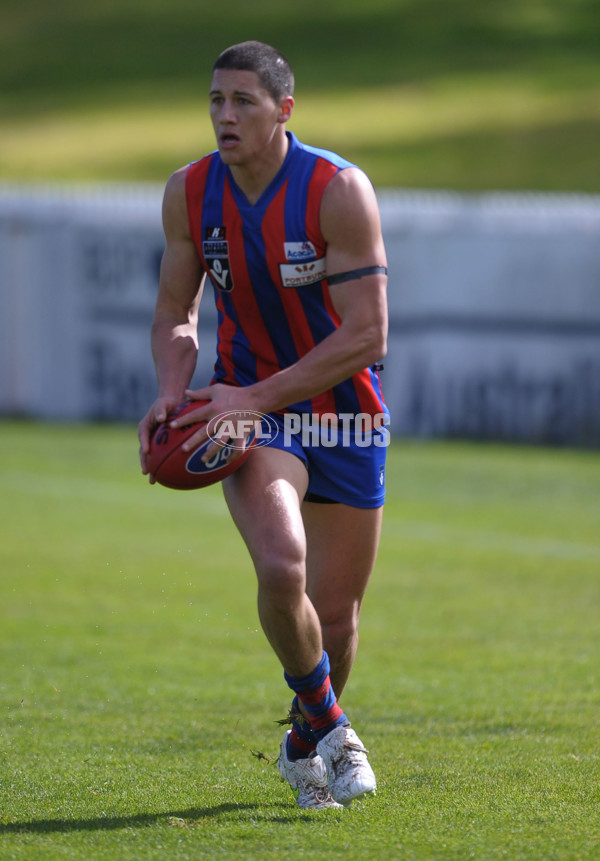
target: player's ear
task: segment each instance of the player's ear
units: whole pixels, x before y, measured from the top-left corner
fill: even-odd
[[[291,117],[293,110],[294,104],[294,100],[292,96],[285,96],[280,103],[280,110],[278,120],[281,123],[286,123]]]

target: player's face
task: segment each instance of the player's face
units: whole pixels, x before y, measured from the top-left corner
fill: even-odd
[[[267,90],[263,88],[255,72],[238,70],[219,69],[214,72],[210,89],[210,113],[221,158],[227,164],[239,166],[250,166],[255,161],[262,162],[279,143],[283,126],[291,114],[293,99],[284,97],[278,104]]]

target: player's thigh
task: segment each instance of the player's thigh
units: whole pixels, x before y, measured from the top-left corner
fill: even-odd
[[[300,557],[303,565],[306,543],[300,507],[308,482],[307,470],[303,462],[290,452],[268,447],[256,447],[242,468],[223,481],[224,496],[234,521],[251,554],[257,568],[288,558]]]
[[[381,529],[382,508],[359,508],[339,503],[335,504],[309,503],[304,502],[302,511],[307,541],[307,590],[323,624],[354,617],[356,622],[362,600],[376,559]]]

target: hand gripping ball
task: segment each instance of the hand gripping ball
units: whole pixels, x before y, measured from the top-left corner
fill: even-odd
[[[212,442],[210,436],[203,444],[185,452],[181,446],[206,422],[195,423],[181,428],[171,428],[170,423],[173,419],[191,412],[209,402],[207,401],[185,401],[174,409],[165,421],[157,427],[152,437],[147,462],[148,470],[158,483],[168,488],[181,490],[202,488],[217,483],[238,469],[248,458],[256,441],[254,432],[247,438],[246,449],[231,462],[231,457],[240,448],[230,441],[223,446],[205,463],[201,458]]]

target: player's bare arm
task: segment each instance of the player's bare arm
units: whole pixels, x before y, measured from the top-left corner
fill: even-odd
[[[168,411],[183,400],[186,388],[189,384],[195,368],[198,347],[197,336],[197,319],[203,284],[201,264],[189,233],[185,195],[185,167],[172,176],[167,184],[163,202],[163,222],[166,244],[161,264],[159,288],[151,335],[151,343],[159,387],[158,397],[139,425],[140,450],[143,472],[151,434],[156,424],[165,419]]]

